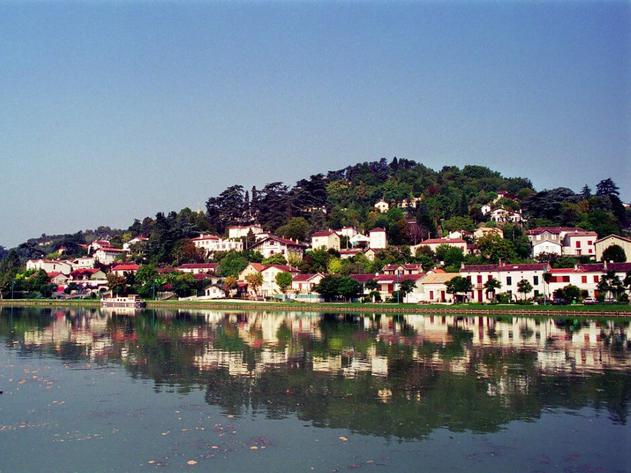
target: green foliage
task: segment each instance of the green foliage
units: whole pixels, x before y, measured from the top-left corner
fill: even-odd
[[[234,252],[229,252],[218,262],[217,271],[218,275],[225,277],[230,276],[237,277],[241,271],[247,267],[248,261],[241,253],[232,251]]]
[[[505,261],[510,261],[517,255],[514,248],[510,241],[502,238],[497,235],[490,234],[482,237],[477,240],[477,245],[481,255],[486,261],[496,263],[500,260]]]
[[[315,291],[321,295],[326,301],[333,301],[342,298],[346,300],[350,300],[359,296],[361,292],[361,285],[351,278],[347,276],[335,275],[326,275],[315,288]]]
[[[443,226],[445,231],[450,232],[463,230],[471,232],[475,230],[476,226],[473,220],[468,216],[454,216],[444,221]]]
[[[290,273],[286,272],[281,272],[276,275],[275,280],[276,283],[279,287],[284,294],[290,286],[291,288],[292,280],[292,276]]]
[[[521,279],[517,284],[517,288],[518,292],[524,294],[524,298],[525,298],[527,294],[531,292],[533,288],[532,284],[527,280],[525,279]]]
[[[301,241],[305,241],[307,238],[311,230],[311,226],[309,222],[303,217],[293,217],[284,225],[280,227],[276,230],[276,234],[284,237]]]
[[[464,254],[462,249],[448,245],[439,245],[436,249],[436,259],[440,261],[444,262],[445,268],[448,272],[458,272],[461,264],[464,260]]]
[[[271,255],[271,256],[262,260],[262,263],[268,265],[275,264],[279,265],[283,265],[287,264],[287,260],[285,258],[282,254],[278,253],[278,254]]]
[[[461,276],[457,276],[452,279],[446,283],[447,292],[454,295],[456,299],[460,298],[464,295],[472,291],[473,288],[470,280]]]

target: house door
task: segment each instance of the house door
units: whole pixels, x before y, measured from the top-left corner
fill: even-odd
[[[482,290],[478,290],[477,293],[477,298],[479,303],[482,303],[483,301],[483,292]]]

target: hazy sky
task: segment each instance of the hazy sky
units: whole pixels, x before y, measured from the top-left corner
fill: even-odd
[[[453,2],[409,3],[154,3],[100,2],[1,3],[0,9],[0,245],[10,246],[42,233],[71,232],[101,224],[126,228],[135,218],[184,207],[201,208],[206,199],[234,183],[262,185],[275,179],[291,183],[302,177],[362,161],[397,156],[416,160],[437,169],[445,165],[484,164],[507,175],[530,177],[537,188],[568,186],[576,190],[610,176],[621,186],[623,200],[631,199],[631,4],[624,2],[457,3]]]

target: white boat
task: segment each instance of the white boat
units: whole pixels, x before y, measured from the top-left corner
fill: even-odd
[[[137,295],[131,295],[127,296],[107,297],[101,299],[101,307],[108,308],[119,308],[140,309],[145,307],[146,303]]]

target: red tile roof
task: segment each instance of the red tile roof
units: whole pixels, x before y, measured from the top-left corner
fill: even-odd
[[[111,271],[138,271],[139,269],[139,265],[134,263],[129,263],[127,264],[122,264],[114,265],[111,269]]]
[[[435,239],[429,239],[422,241],[419,243],[420,245],[437,244],[454,244],[452,243],[461,244],[465,244],[466,242],[465,240],[458,238],[451,239],[447,238],[437,238]]]
[[[288,265],[272,264],[271,265],[267,265],[263,271],[273,268],[286,272],[291,272],[295,269]]]
[[[175,269],[204,269],[213,270],[217,267],[217,263],[185,263],[187,264],[182,264],[178,267]]]
[[[302,243],[298,242],[284,238],[275,235],[271,235],[267,237],[260,240],[251,247],[253,248],[262,245],[266,241],[271,240],[276,241],[286,246],[301,247],[303,248],[307,246]]]
[[[586,231],[584,229],[577,227],[568,227],[558,226],[556,227],[537,227],[529,230],[528,233],[530,235],[535,235],[547,232],[554,234],[559,234],[562,232],[575,232],[577,231],[582,232]]]
[[[363,284],[370,280],[376,280],[377,275],[373,274],[350,274],[349,277],[354,280],[358,282]]]
[[[460,269],[460,272],[500,272],[523,271],[544,271],[549,268],[548,263],[537,263],[515,264],[504,263],[502,264],[478,265],[468,265]]]
[[[306,282],[318,276],[322,276],[321,274],[317,273],[315,274],[296,274],[293,278],[293,282]]]
[[[312,237],[324,237],[332,235],[336,235],[334,234],[336,233],[330,230],[325,230],[321,231],[313,232]]]
[[[372,229],[371,228],[370,233],[383,232],[385,233],[385,229],[384,229],[380,227],[376,227]]]
[[[216,235],[208,234],[204,235],[201,235],[192,239],[192,241],[212,240],[217,240],[221,239]]]
[[[401,275],[383,274],[375,275],[375,279],[379,282],[400,282],[408,280],[416,281],[422,278],[425,274],[407,274]]]

